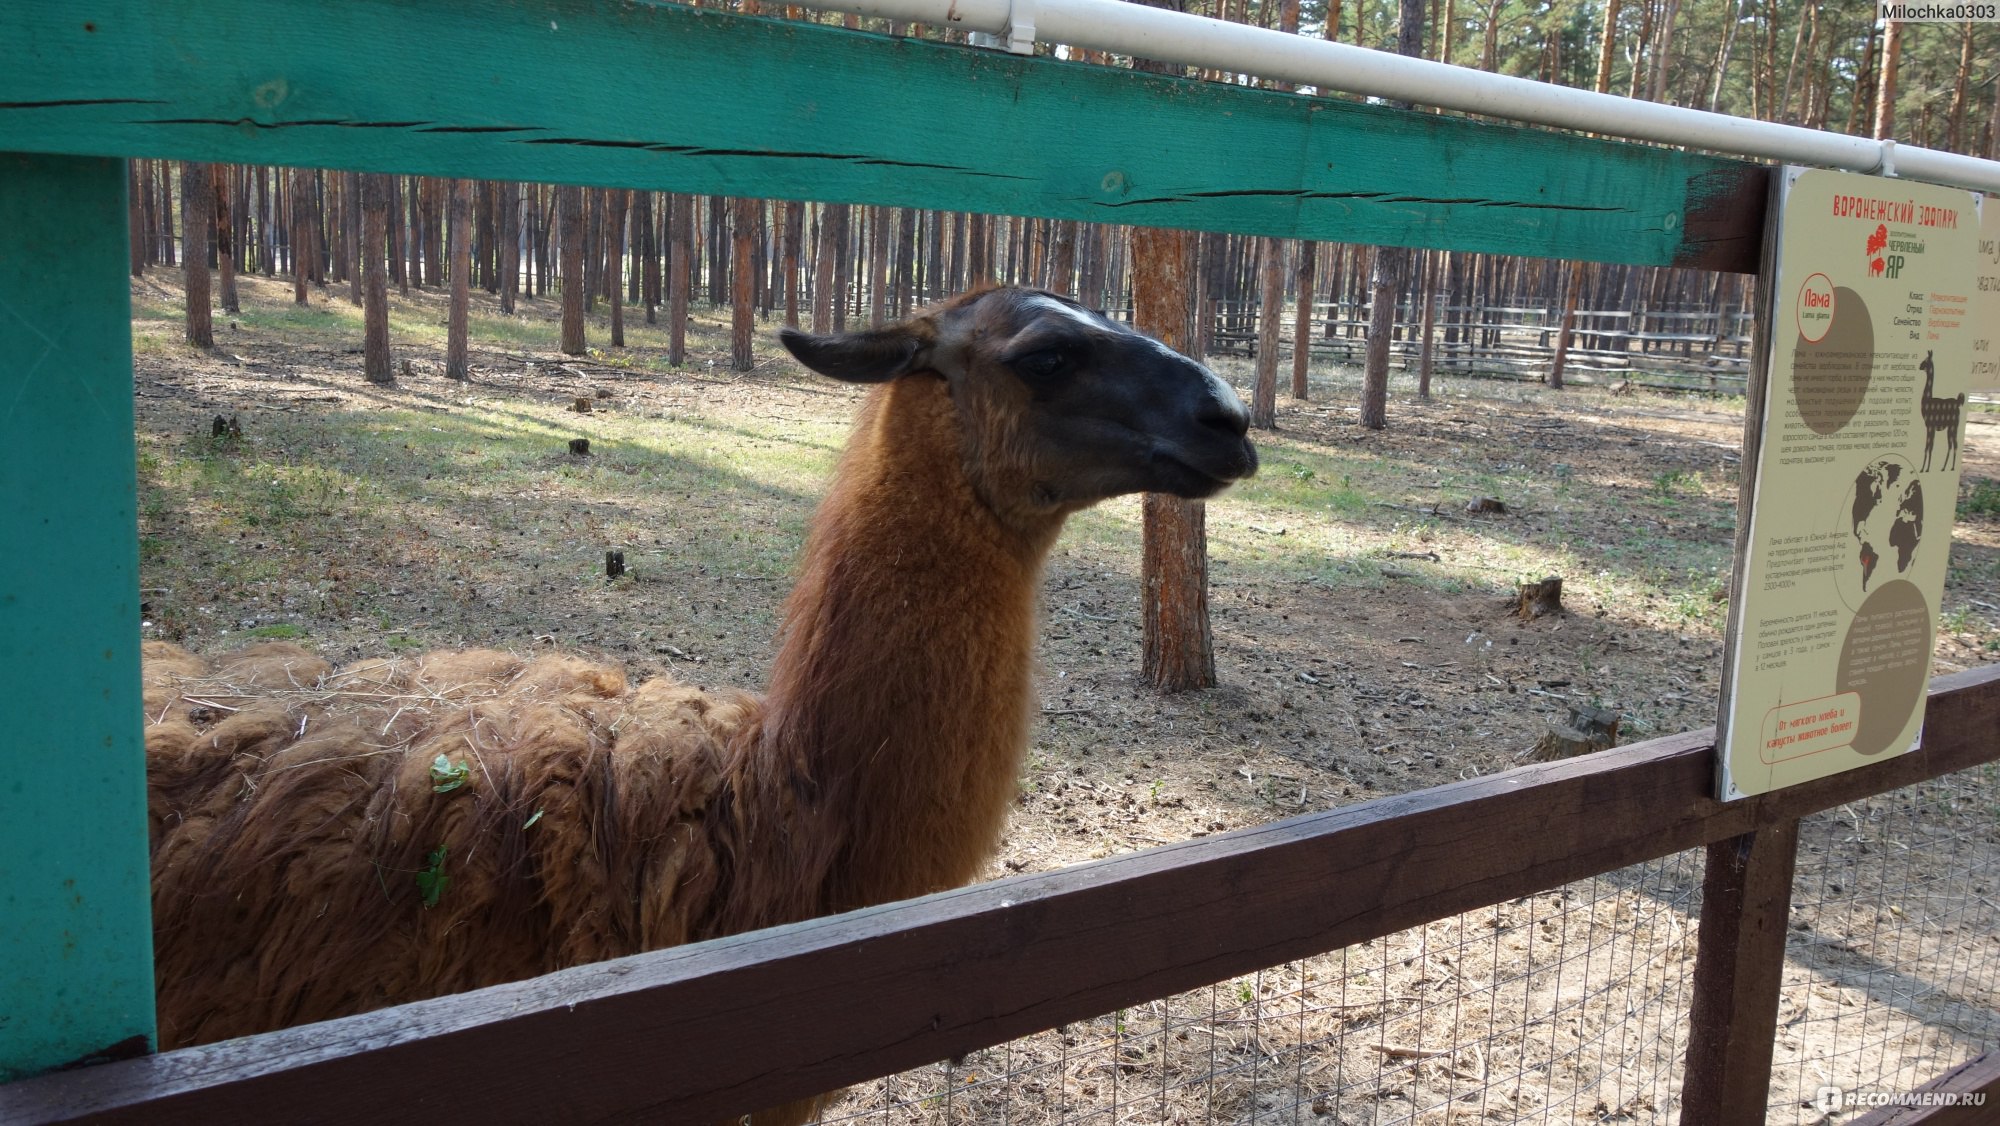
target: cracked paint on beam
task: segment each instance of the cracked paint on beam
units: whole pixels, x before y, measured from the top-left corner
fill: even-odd
[[[1019,214],[1320,239],[1750,271],[1762,220],[1764,167],[1643,146],[1372,106],[654,3],[565,0],[468,5],[451,0],[90,0],[0,8],[0,40],[15,46],[0,82],[0,146],[33,151],[316,166]],[[410,82],[448,58],[448,80]]]

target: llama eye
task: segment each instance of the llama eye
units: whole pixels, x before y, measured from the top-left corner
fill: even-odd
[[[1028,354],[1015,361],[1013,366],[1018,374],[1027,379],[1038,381],[1047,381],[1065,373],[1074,365],[1069,352],[1059,349],[1049,349]]]

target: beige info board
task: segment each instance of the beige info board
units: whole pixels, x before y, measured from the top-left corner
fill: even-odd
[[[1974,354],[1972,311],[1981,223],[1977,193],[1879,177],[1786,167],[1781,173],[1774,213],[1776,256],[1764,275],[1767,355],[1761,407],[1745,424],[1755,464],[1746,481],[1747,529],[1739,538],[1719,730],[1720,795],[1726,799],[1757,795],[1911,750],[1921,726],[1959,479],[1958,452]]]
[[[1974,334],[1973,345],[1974,351],[1970,392],[1988,395],[2000,394],[2000,204],[1995,197],[1988,197],[1984,203],[1977,253],[1976,274],[1971,311]]]

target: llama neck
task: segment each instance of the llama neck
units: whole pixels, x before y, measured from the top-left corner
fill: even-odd
[[[874,391],[808,539],[797,586],[786,608],[783,639],[771,673],[757,769],[791,779],[783,802],[821,831],[805,866],[826,871],[824,910],[843,910],[957,886],[977,876],[997,842],[1014,795],[1032,707],[1032,662],[1041,564],[1062,523],[1055,516],[1026,527],[1008,527],[977,495],[967,479],[960,423],[942,379],[904,378]]]

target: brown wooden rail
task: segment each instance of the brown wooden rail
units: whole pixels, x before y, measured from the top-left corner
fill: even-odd
[[[1917,1089],[1919,1095],[1952,1095],[1953,1101],[1934,1100],[1929,1106],[1920,1105],[1879,1108],[1853,1120],[1849,1126],[1981,1126],[2000,1120],[2000,1053],[1989,1053],[1949,1071]]]
[[[1935,680],[1923,748],[1858,770],[1734,804],[1715,801],[1712,733],[1688,733],[1565,762],[1544,764],[1044,874],[1020,877],[866,911],[565,971],[538,979],[276,1033],[37,1078],[0,1089],[0,1123],[86,1122],[150,1124],[265,1121],[280,1107],[287,1123],[704,1121],[864,1080],[1670,854],[1788,824],[1800,816],[2000,758],[2000,666]]]

